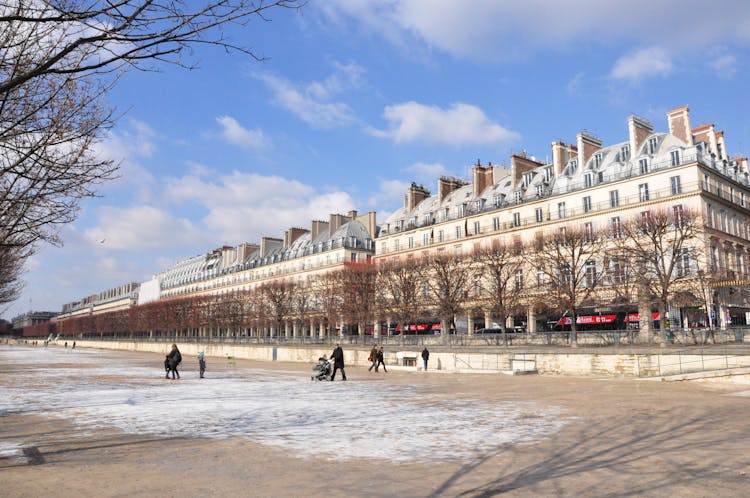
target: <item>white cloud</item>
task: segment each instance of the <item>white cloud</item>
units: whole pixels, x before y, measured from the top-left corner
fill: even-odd
[[[384,179],[380,178],[378,182],[378,190],[371,194],[367,201],[368,206],[372,207],[376,211],[379,221],[383,216],[385,211],[400,207],[403,203],[403,197],[409,187],[409,183],[404,181],[391,179]]]
[[[521,135],[490,121],[481,109],[472,105],[461,103],[454,104],[448,109],[443,109],[436,106],[427,106],[414,101],[386,107],[384,111],[384,117],[389,123],[388,130],[372,130],[373,135],[390,138],[396,143],[415,142],[442,143],[457,146],[471,144],[506,143],[518,140]]]
[[[330,213],[344,213],[355,208],[356,203],[348,193],[340,191],[319,192],[312,187],[297,181],[277,176],[264,176],[256,174],[234,172],[227,175],[220,175],[211,179],[192,176],[171,179],[167,183],[164,194],[166,200],[201,206],[208,212],[203,218],[201,228],[206,239],[237,243],[244,241],[257,241],[263,235],[280,236],[286,228],[294,226],[308,226],[311,219],[327,219]]]
[[[672,72],[673,66],[671,57],[662,47],[648,47],[650,48],[641,49],[626,55],[617,60],[610,74],[611,78],[634,82],[638,82],[644,79],[657,76],[662,77],[667,76]]]
[[[450,175],[447,169],[442,163],[429,163],[417,162],[405,168],[405,171],[415,175],[415,180],[423,182],[431,182],[441,176]]]
[[[231,116],[223,115],[216,118],[217,123],[221,126],[222,130],[221,136],[229,143],[243,147],[252,148],[259,148],[267,146],[269,142],[262,130],[258,129],[249,130],[243,127]]]
[[[711,68],[718,72],[720,77],[731,78],[736,74],[737,70],[738,62],[735,56],[731,54],[724,54],[712,60],[709,64]]]
[[[98,214],[98,226],[85,230],[84,237],[95,247],[101,246],[102,249],[133,252],[160,249],[171,249],[185,245],[194,246],[196,241],[202,239],[204,235],[187,219],[176,217],[165,211],[152,206],[144,205],[123,208],[110,206],[99,209]]]
[[[551,2],[547,0],[527,0],[523,2],[499,2],[495,0],[474,0],[470,2],[457,2],[453,0],[329,0],[313,4],[333,26],[345,26],[348,22],[378,35],[406,52],[414,52],[417,45],[447,53],[457,57],[506,59],[540,50],[556,50],[588,42],[606,44],[639,42],[669,47],[673,51],[694,52],[698,49],[714,46],[717,42],[750,41],[750,3],[740,0],[722,2],[720,9],[715,4],[694,0],[612,0],[605,2],[592,2],[588,0],[570,0],[563,2]],[[664,21],[681,17],[676,13],[689,13],[690,19],[700,19],[700,29],[685,29],[684,24]]]
[[[364,68],[355,64],[342,64],[333,62],[335,72],[324,80],[311,82],[304,85],[295,84],[286,79],[266,73],[257,76],[273,93],[276,104],[295,114],[301,120],[315,128],[331,128],[349,125],[357,121],[352,109],[345,103],[331,100],[345,91],[360,86]]]

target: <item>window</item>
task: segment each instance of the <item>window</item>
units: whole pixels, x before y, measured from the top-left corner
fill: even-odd
[[[513,213],[513,223],[514,227],[519,227],[521,224],[520,213]]]
[[[544,186],[542,185],[537,185],[535,188],[537,197],[542,197],[544,194]]]
[[[613,190],[609,192],[610,203],[610,207],[613,208],[619,207],[619,193],[617,190]]]
[[[657,143],[658,141],[656,137],[650,137],[648,141],[648,154],[652,155],[656,153]]]
[[[585,213],[586,213],[590,212],[592,208],[591,198],[590,196],[586,196],[584,197],[583,198],[583,208]]]
[[[545,285],[545,273],[543,269],[537,269],[537,274],[536,278],[537,282],[537,285],[541,287],[541,286]]]
[[[678,227],[682,227],[685,223],[684,216],[684,210],[682,205],[676,205],[672,207],[673,224]]]
[[[630,157],[630,147],[629,145],[625,145],[621,147],[620,152],[620,161],[622,162],[627,161]]]
[[[676,195],[681,193],[681,181],[680,176],[672,176],[674,177],[670,177],[671,194]]]
[[[561,202],[559,203],[558,204],[558,218],[565,218],[566,216],[566,206],[565,202]]]
[[[742,207],[746,207],[746,199],[745,194],[746,193],[742,192],[740,194],[740,204]]]
[[[521,191],[518,191],[514,192],[514,201],[517,203],[521,202],[522,200],[523,193]]]
[[[624,275],[623,266],[619,258],[615,257],[610,260],[609,264],[610,280],[612,284],[619,284],[623,283],[624,279]]]
[[[726,211],[722,209],[721,211],[720,209],[721,230],[725,232],[729,231],[728,230],[728,216]]]
[[[475,235],[480,233],[480,222],[478,221],[474,221],[473,226],[473,232]]]
[[[597,279],[596,262],[592,260],[588,260],[585,264],[585,285],[588,287],[593,287],[596,285]]]
[[[584,177],[584,184],[585,188],[592,187],[593,183],[593,174],[589,173],[586,173]]]
[[[593,156],[594,161],[594,168],[598,168],[601,164],[602,158],[602,154],[600,153],[598,153]]]
[[[648,173],[649,169],[648,159],[647,158],[643,158],[639,160],[639,170],[640,174],[643,174]]]
[[[544,170],[544,175],[545,181],[549,182],[552,178],[553,174],[553,170],[552,167],[546,167]]]
[[[715,214],[713,206],[711,204],[707,204],[707,210],[706,214],[707,220],[709,227],[714,228],[715,226]]]
[[[455,238],[458,239],[462,237],[463,233],[462,226],[456,226],[455,229]]]
[[[438,242],[443,242],[444,240],[444,230],[439,230],[438,233]]]
[[[502,203],[502,196],[500,195],[494,195],[493,200],[495,207],[500,207]]]
[[[429,245],[430,240],[430,236],[428,233],[424,233],[423,236],[423,246],[425,246]]]
[[[703,186],[704,190],[709,191],[710,191],[711,187],[710,177],[708,174],[704,174],[703,177]]]
[[[413,236],[409,236],[408,239],[408,248],[414,248],[414,238]]]
[[[533,173],[531,172],[527,172],[523,174],[522,181],[522,185],[523,187],[527,187],[531,182],[533,178]]]
[[[723,182],[719,181],[718,183],[717,181],[717,187],[716,191],[717,195],[719,198],[723,198]]]
[[[711,270],[715,272],[720,269],[720,264],[719,251],[717,246],[711,244],[710,249],[710,260]]]
[[[386,242],[382,242],[381,245],[381,253],[385,254],[386,252],[387,254],[387,244]]]
[[[674,150],[670,152],[671,163],[672,167],[680,164],[680,151],[678,150]]]
[[[622,230],[621,221],[619,216],[611,218],[610,223],[610,231],[613,238],[620,238],[622,234]]]
[[[569,163],[569,174],[572,174],[576,171],[577,167],[577,159],[572,159]]]
[[[461,204],[456,207],[458,217],[463,217],[465,214],[466,208],[465,210],[466,206],[465,204]]]
[[[517,270],[516,269],[514,278],[515,288],[516,291],[520,291],[523,287],[523,274],[522,270]]]
[[[584,237],[587,242],[592,242],[594,239],[594,234],[593,223],[591,222],[586,222],[584,225]]]
[[[399,251],[400,249],[400,240],[396,239],[394,242],[394,249],[395,251]]]
[[[492,227],[493,225],[493,230],[496,231],[500,229],[500,221],[498,217],[494,217],[492,221],[493,222]]]
[[[543,212],[542,208],[536,208],[535,211],[535,216],[536,222],[542,222],[543,220]]]
[[[639,200],[640,202],[644,202],[649,200],[649,195],[648,184],[643,183],[645,184],[641,184],[638,186],[639,196]]]

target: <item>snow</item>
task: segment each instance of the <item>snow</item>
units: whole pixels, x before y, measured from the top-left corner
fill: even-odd
[[[311,382],[310,376],[300,372],[240,368],[211,372],[211,357],[207,379],[198,379],[197,368],[185,370],[180,381],[165,380],[159,364],[149,368],[131,362],[127,353],[80,349],[73,351],[55,348],[0,347],[0,360],[4,373],[0,380],[0,416],[17,413],[35,413],[73,420],[82,436],[99,429],[117,429],[130,434],[149,434],[167,437],[245,438],[254,442],[290,450],[304,456],[321,455],[333,459],[378,458],[400,461],[436,461],[477,457],[510,443],[523,443],[554,435],[567,421],[562,410],[534,402],[490,402],[430,391],[419,385],[361,381]]]

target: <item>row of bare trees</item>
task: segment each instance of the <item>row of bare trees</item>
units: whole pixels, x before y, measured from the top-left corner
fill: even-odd
[[[158,301],[119,312],[65,320],[64,334],[127,332],[204,330],[225,334],[244,334],[251,328],[282,336],[295,322],[301,331],[312,322],[322,324],[329,332],[342,323],[363,334],[371,324],[387,320],[392,323],[411,324],[427,317],[440,319],[443,332],[448,332],[457,315],[489,312],[504,328],[507,318],[524,312],[530,306],[557,314],[567,310],[571,320],[571,344],[577,343],[576,317],[581,306],[631,303],[641,301],[657,303],[663,320],[676,289],[693,291],[695,305],[706,303],[700,291],[708,287],[699,279],[711,273],[699,271],[703,263],[701,218],[693,213],[674,210],[651,212],[609,230],[595,233],[588,227],[565,226],[524,246],[495,243],[468,256],[440,251],[398,260],[386,260],[376,264],[348,264],[342,269],[311,277],[304,281],[279,280],[245,291]]]

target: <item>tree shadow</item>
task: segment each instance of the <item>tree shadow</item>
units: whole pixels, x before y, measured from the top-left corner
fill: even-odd
[[[660,426],[643,413],[636,419],[593,422],[576,430],[580,436],[566,442],[564,437],[547,442],[552,449],[543,458],[528,464],[514,465],[516,454],[532,452],[535,445],[517,445],[507,444],[490,453],[463,466],[446,479],[428,496],[436,497],[445,495],[478,498],[484,498],[522,490],[534,494],[536,485],[555,482],[565,478],[579,476],[599,470],[619,475],[628,482],[628,489],[619,492],[613,489],[606,490],[606,496],[631,496],[658,492],[676,485],[684,486],[711,478],[721,479],[725,484],[734,484],[733,479],[714,461],[689,457],[704,452],[720,452],[721,445],[747,439],[747,434],[739,427],[735,418],[706,411],[701,415],[684,418],[676,414]],[[499,461],[509,463],[506,467],[496,465],[499,474],[490,481],[459,493],[452,492],[452,486],[478,472],[482,468]],[[578,483],[575,495],[602,496],[602,487],[608,485],[600,479],[589,485],[582,479]],[[747,478],[737,473],[736,485],[747,484]],[[722,431],[717,427],[726,427],[725,423],[733,423],[734,430]],[[623,435],[623,430],[631,432]]]

